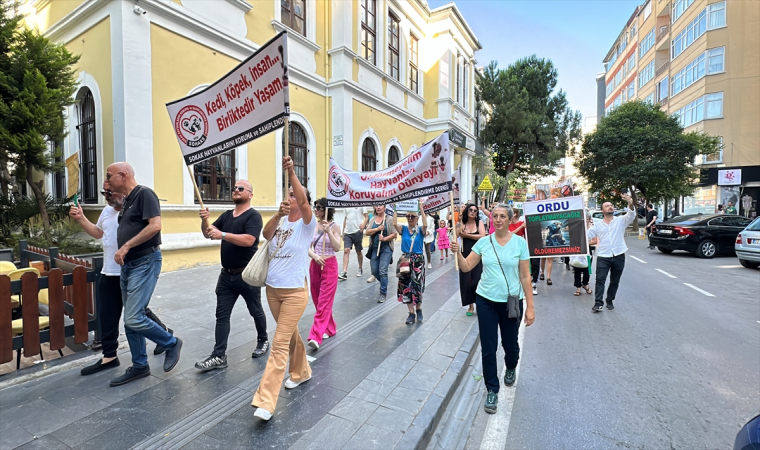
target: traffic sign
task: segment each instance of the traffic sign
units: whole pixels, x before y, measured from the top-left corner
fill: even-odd
[[[493,190],[493,186],[488,176],[487,174],[477,189],[477,191],[491,191]]]

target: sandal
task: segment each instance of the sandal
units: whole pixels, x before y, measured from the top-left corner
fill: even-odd
[[[580,288],[577,288],[577,289],[574,293],[573,295],[575,296],[579,296],[581,295]]]
[[[541,279],[539,280],[543,280],[545,279],[544,274],[541,274],[539,278]]]
[[[551,285],[553,284],[551,279],[549,278],[547,278],[547,285]]]
[[[592,290],[589,290],[591,289],[587,286],[584,286],[583,288],[586,292],[586,293],[590,295],[591,293],[592,295]]]

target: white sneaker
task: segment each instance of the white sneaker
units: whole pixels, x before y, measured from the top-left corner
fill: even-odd
[[[326,333],[323,334],[323,339],[328,339],[330,336]]]
[[[256,417],[265,421],[269,421],[272,417],[272,413],[262,408],[257,408],[255,412],[254,413],[254,417]]]
[[[301,384],[305,382],[310,380],[310,377],[306,379],[299,382],[295,382],[290,379],[290,378],[284,382],[284,387],[287,389],[292,389],[299,386]]]
[[[307,345],[313,349],[316,350],[320,349],[319,348],[319,343],[318,343],[314,340],[308,340],[308,341]]]
[[[427,265],[427,269],[432,269],[432,264],[428,263]]]
[[[363,275],[363,271],[362,268],[359,268],[356,274],[356,277],[361,277]]]
[[[370,283],[376,281],[376,279],[373,274],[371,277],[367,279],[367,282]]]
[[[533,295],[537,295],[538,294],[537,285],[535,284],[533,284],[532,289],[532,293]]]

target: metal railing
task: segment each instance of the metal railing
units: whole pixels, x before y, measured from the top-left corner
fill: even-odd
[[[656,69],[655,73],[655,77],[659,76],[661,74],[666,70],[668,69],[669,65],[670,62],[668,61],[663,64],[663,65]]]
[[[656,38],[656,44],[659,44],[661,40],[668,36],[669,32],[669,25],[665,25],[660,27],[660,30]]]

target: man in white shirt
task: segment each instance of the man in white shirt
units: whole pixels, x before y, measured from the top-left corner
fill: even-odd
[[[344,253],[343,258],[343,270],[339,275],[340,280],[347,280],[347,269],[349,262],[349,257],[352,247],[356,250],[359,268],[356,276],[361,277],[363,273],[363,262],[364,256],[362,253],[363,245],[362,247],[363,233],[368,221],[368,215],[365,208],[354,207],[356,208],[346,208],[343,226]]]
[[[589,239],[598,237],[597,253],[595,305],[591,310],[595,313],[602,312],[604,304],[604,289],[608,273],[610,274],[610,282],[607,292],[606,305],[609,310],[614,309],[613,302],[615,298],[619,283],[625,264],[625,253],[628,249],[624,240],[625,229],[637,218],[630,195],[624,194],[622,198],[628,202],[628,210],[626,214],[615,217],[613,204],[607,201],[602,205],[603,219],[594,221],[594,225],[587,233]]]

